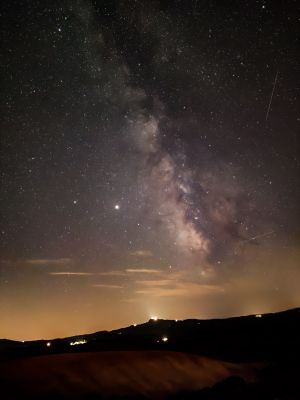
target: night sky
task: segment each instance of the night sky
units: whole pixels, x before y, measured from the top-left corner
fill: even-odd
[[[198,0],[125,1],[101,0],[45,1],[6,1],[2,9],[1,106],[1,172],[0,337],[19,339],[50,338],[115,328],[145,321],[152,316],[174,319],[207,318],[276,311],[300,305],[299,158],[299,59],[297,55],[299,10],[295,1],[218,1]]]

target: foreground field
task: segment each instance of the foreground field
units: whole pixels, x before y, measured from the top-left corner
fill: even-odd
[[[300,386],[300,347],[299,343],[300,331],[300,308],[272,314],[244,316],[226,319],[206,320],[154,320],[108,332],[104,331],[64,338],[32,341],[22,341],[0,340],[0,398],[5,400],[22,399],[45,399],[49,400],[80,399],[90,400],[113,399],[224,400],[299,400]]]
[[[122,351],[116,352],[60,354],[13,360],[0,364],[1,388],[10,399],[24,397],[33,399],[42,398],[64,399],[95,398],[99,395],[105,397],[128,397],[163,398],[184,391],[196,391],[215,384],[231,376],[239,376],[248,381],[253,381],[255,377],[253,365],[234,364],[210,359],[190,354],[164,351],[141,351],[133,352]]]

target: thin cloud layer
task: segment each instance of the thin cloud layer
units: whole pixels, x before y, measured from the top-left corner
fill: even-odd
[[[113,289],[123,289],[123,286],[119,285],[103,284],[92,284],[91,286],[96,288]]]
[[[63,265],[70,264],[73,260],[70,258],[59,258],[57,259],[29,259],[25,260],[25,263],[31,265],[43,266],[50,265],[48,266],[59,265]]]
[[[152,257],[153,255],[153,253],[149,250],[137,250],[129,253],[130,256],[139,257]]]
[[[151,274],[159,274],[163,271],[157,269],[141,268],[129,268],[125,270],[128,273],[134,273]]]
[[[81,272],[63,271],[59,271],[55,272],[49,272],[48,275],[59,276],[89,276],[94,275],[94,273],[88,272]]]

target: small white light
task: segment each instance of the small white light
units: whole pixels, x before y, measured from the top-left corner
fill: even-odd
[[[157,316],[153,316],[152,315],[151,320],[156,321],[158,320],[158,317]]]
[[[261,318],[263,316],[260,314],[256,314],[256,318]]]
[[[87,341],[85,340],[77,340],[79,341],[70,342],[70,346],[78,345],[87,343]]]
[[[167,342],[168,341],[168,337],[163,337],[162,340],[163,342]]]
[[[48,347],[52,346],[51,345],[51,342],[47,342],[46,345]]]
[[[117,203],[114,207],[115,210],[119,210],[120,209],[120,205],[118,204]]]

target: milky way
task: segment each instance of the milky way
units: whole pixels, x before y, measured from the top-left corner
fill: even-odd
[[[3,13],[4,61],[0,69],[4,77],[1,92],[1,236],[0,304],[1,336],[20,338],[20,328],[26,338],[48,337],[116,327],[147,319],[152,313],[166,318],[217,317],[255,312],[273,311],[299,305],[299,195],[298,185],[299,163],[299,107],[297,87],[297,6],[292,0],[279,5],[269,1],[223,3],[195,1],[70,1],[6,3]]]

